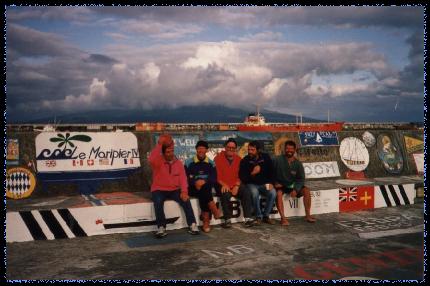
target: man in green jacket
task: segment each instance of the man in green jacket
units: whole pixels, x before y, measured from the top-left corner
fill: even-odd
[[[303,164],[295,157],[296,145],[294,141],[288,140],[285,144],[284,150],[286,154],[277,156],[275,162],[275,188],[277,191],[277,198],[276,202],[277,208],[281,217],[281,225],[286,226],[290,224],[284,214],[283,195],[284,193],[288,194],[293,198],[299,198],[303,196],[304,208],[305,206],[306,221],[313,223],[317,220],[314,217],[310,215],[311,201],[310,190],[304,185],[305,175]]]

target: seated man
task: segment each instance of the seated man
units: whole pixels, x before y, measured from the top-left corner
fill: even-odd
[[[273,164],[269,155],[260,151],[260,145],[258,141],[251,141],[248,146],[248,155],[243,158],[240,164],[239,176],[243,184],[245,184],[251,194],[253,202],[254,211],[256,218],[256,224],[258,224],[262,221],[269,224],[273,224],[275,223],[269,216],[272,210],[276,196],[276,192],[273,185]],[[266,204],[263,214],[260,207],[260,194],[266,197]]]
[[[284,150],[285,154],[277,156],[275,162],[275,172],[276,176],[275,181],[275,187],[277,191],[277,206],[281,219],[281,225],[286,226],[290,224],[284,214],[283,195],[285,193],[289,194],[292,198],[298,197],[296,198],[304,197],[303,201],[305,209],[306,219],[309,222],[314,223],[317,219],[310,215],[311,201],[310,190],[304,185],[305,175],[303,164],[295,157],[296,145],[294,141],[285,142]]]
[[[223,210],[224,223],[221,225],[225,228],[230,228],[231,224],[232,210],[230,201],[232,196],[240,198],[244,214],[245,221],[249,221],[253,219],[251,218],[252,206],[252,201],[250,193],[246,188],[240,187],[241,183],[239,176],[239,169],[241,158],[236,154],[237,144],[233,138],[229,138],[224,144],[225,150],[218,154],[214,159],[216,166],[218,184],[217,187],[217,195],[221,197],[221,203]]]
[[[196,155],[186,160],[185,164],[185,168],[188,179],[189,191],[190,195],[198,198],[201,211],[201,215],[203,220],[203,226],[202,228],[204,232],[210,232],[210,213],[212,213],[215,219],[219,219],[221,215],[213,199],[212,190],[216,183],[216,176],[215,163],[206,156],[208,149],[208,143],[205,141],[199,140],[196,145]]]
[[[152,198],[154,205],[156,218],[158,229],[156,233],[156,237],[161,238],[167,235],[166,230],[166,220],[164,210],[164,201],[167,199],[175,200],[184,210],[189,228],[189,233],[194,235],[199,233],[193,211],[188,194],[188,189],[187,180],[184,167],[181,161],[176,158],[174,154],[174,142],[170,135],[164,134],[159,137],[157,146],[150,152],[149,160],[152,170],[153,181],[151,186]]]

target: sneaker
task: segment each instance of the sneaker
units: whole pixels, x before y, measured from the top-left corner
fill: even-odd
[[[264,217],[263,219],[263,223],[264,222],[268,224],[273,225],[275,224],[275,221],[269,217]]]
[[[224,228],[231,228],[232,226],[231,221],[232,220],[228,219],[226,220],[225,220],[223,224],[221,226]]]
[[[246,227],[251,227],[255,225],[255,220],[253,219],[246,219],[244,225]]]
[[[200,233],[200,232],[196,224],[197,223],[192,223],[192,224],[189,228],[188,232],[193,235],[196,235]]]
[[[165,227],[161,226],[160,226],[155,234],[156,238],[162,238],[166,236],[167,234]]]

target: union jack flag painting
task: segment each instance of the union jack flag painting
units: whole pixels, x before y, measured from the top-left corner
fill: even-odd
[[[339,188],[339,211],[342,212],[357,211],[367,209],[374,209],[374,186],[357,186],[351,187]]]
[[[352,187],[354,188],[343,188],[339,189],[339,202],[344,202],[357,201],[357,191],[358,191],[357,187]]]

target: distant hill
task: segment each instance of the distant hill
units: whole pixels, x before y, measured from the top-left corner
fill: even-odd
[[[57,123],[64,124],[71,123],[75,124],[80,123],[86,124],[91,123],[125,123],[148,122],[193,123],[201,122],[214,123],[238,123],[243,122],[246,116],[253,111],[234,108],[230,108],[222,106],[212,106],[188,106],[170,109],[134,110],[115,109],[109,110],[85,112],[69,114],[45,116],[23,121],[22,119],[7,118],[8,123],[54,123],[54,119]],[[266,122],[296,122],[296,116],[292,115],[279,113],[271,111],[263,110],[261,112],[266,119]],[[303,122],[319,122],[319,120],[308,118],[303,118]]]

